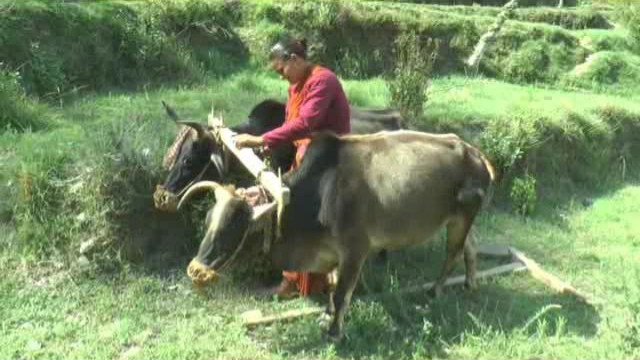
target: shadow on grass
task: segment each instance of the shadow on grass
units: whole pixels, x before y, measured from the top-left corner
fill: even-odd
[[[595,337],[600,318],[596,309],[591,305],[579,303],[570,297],[553,293],[540,285],[522,288],[506,285],[505,281],[527,282],[528,275],[521,273],[508,275],[498,280],[492,279],[479,282],[479,289],[473,293],[458,287],[448,288],[442,298],[434,299],[428,296],[426,291],[400,295],[393,292],[375,291],[381,296],[368,296],[361,285],[353,298],[352,306],[345,321],[346,340],[334,347],[328,343],[321,328],[314,317],[293,322],[276,324],[270,327],[257,329],[253,334],[258,340],[266,342],[274,352],[294,357],[309,356],[327,356],[329,352],[347,358],[402,358],[447,357],[447,345],[463,342],[465,336],[477,335],[488,341],[500,335],[507,337],[520,335],[525,338],[541,331],[539,320],[544,322],[544,334],[550,336],[557,334],[573,334],[583,337]],[[384,272],[379,265],[367,270],[368,282],[380,281]],[[397,270],[401,288],[405,287],[410,278],[407,267]],[[403,259],[416,260],[413,252],[397,255]],[[434,279],[437,271],[420,271],[431,275],[421,283]],[[542,310],[550,305],[560,305],[546,311]],[[441,253],[432,253],[430,257],[440,258]],[[313,299],[322,304],[324,299]],[[377,269],[379,274],[371,276]]]

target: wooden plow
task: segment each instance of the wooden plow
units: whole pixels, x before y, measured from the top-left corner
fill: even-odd
[[[233,154],[240,162],[270,194],[277,203],[283,206],[289,203],[289,189],[283,185],[280,177],[270,170],[258,156],[249,148],[238,149],[235,144],[234,137],[235,133],[226,127],[224,125],[222,118],[216,117],[212,111],[208,116],[208,126],[214,136],[223,146],[226,156]]]
[[[590,299],[571,285],[546,271],[536,262],[514,247],[499,245],[479,245],[477,249],[478,256],[498,258],[510,258],[512,262],[477,272],[476,278],[480,279],[493,277],[498,275],[526,271],[534,278],[559,293],[574,296],[579,302],[590,303]],[[303,316],[323,314],[325,307],[311,307],[302,309],[290,310],[271,315],[265,315],[258,309],[243,312],[240,317],[246,327],[252,327],[298,318]],[[432,288],[434,282],[409,287],[399,290],[398,294],[405,294],[426,291]],[[443,286],[451,286],[463,284],[465,280],[465,275],[459,275],[448,278]]]

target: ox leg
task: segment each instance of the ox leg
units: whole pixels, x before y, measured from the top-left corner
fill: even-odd
[[[463,251],[472,221],[465,218],[461,218],[450,221],[447,225],[447,256],[440,276],[434,285],[432,291],[437,298],[442,294],[442,288],[444,283],[454,268],[456,263]],[[472,261],[472,254],[469,252],[468,261],[465,254],[465,261],[467,266],[470,265],[475,266],[475,257]],[[471,272],[475,275],[475,269]],[[469,274],[469,269],[467,269],[467,274]]]
[[[331,316],[335,314],[335,304],[334,299],[336,291],[338,280],[339,278],[338,269],[336,268],[330,272],[327,276],[328,277],[329,299],[326,311],[327,315]]]
[[[352,294],[358,280],[361,270],[367,255],[364,253],[353,254],[345,257],[341,262],[339,266],[339,277],[337,287],[333,297],[334,317],[328,331],[329,339],[335,342],[341,340],[343,335],[344,317],[350,303]]]
[[[465,287],[469,290],[474,290],[477,288],[476,275],[477,252],[475,248],[474,241],[473,233],[474,232],[470,231],[466,239],[464,247],[464,256],[466,276],[465,279]]]
[[[334,301],[338,279],[339,277],[337,267],[327,275],[328,287],[328,299],[327,306],[324,313],[320,315],[319,319],[319,323],[324,327],[328,327],[331,322],[333,317],[335,314],[335,301]]]

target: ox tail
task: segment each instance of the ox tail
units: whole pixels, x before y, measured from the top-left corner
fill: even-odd
[[[483,163],[488,173],[489,173],[490,179],[492,183],[496,181],[497,175],[495,168],[493,165],[487,158],[480,150],[476,149],[477,153],[478,152],[479,156]]]
[[[486,207],[492,198],[494,190],[494,186],[497,176],[495,168],[484,154],[478,149],[468,144],[467,151],[465,151],[465,157],[468,164],[475,163],[468,157],[473,156],[480,160],[489,179],[488,184],[486,180],[476,179],[470,178],[466,179],[462,187],[458,193],[457,200],[463,204],[471,204],[477,202],[481,203],[482,208]]]
[[[488,173],[490,178],[490,182],[487,191],[487,196],[484,197],[483,200],[482,208],[486,208],[489,204],[493,196],[495,188],[495,183],[497,179],[497,173],[495,168],[489,160],[480,150],[476,149],[484,165],[486,170]]]

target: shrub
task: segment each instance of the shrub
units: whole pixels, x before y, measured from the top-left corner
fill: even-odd
[[[438,43],[430,39],[426,41],[426,45],[421,45],[418,36],[414,33],[408,33],[399,37],[396,43],[396,66],[394,70],[394,78],[388,82],[391,105],[399,108],[404,118],[415,124],[420,117],[422,117],[424,106],[428,99],[427,91],[429,87],[431,74],[438,49]]]
[[[547,75],[546,70],[550,62],[550,58],[548,52],[548,47],[545,42],[532,40],[524,43],[521,48],[514,52],[507,61],[505,72],[506,76],[514,80],[524,82],[533,82],[539,80],[543,80]]]
[[[614,8],[616,17],[622,21],[627,28],[631,37],[635,44],[637,52],[640,53],[640,4],[636,1],[619,1]]]
[[[0,132],[9,128],[21,131],[29,129],[36,130],[43,128],[47,123],[46,117],[38,104],[26,95],[24,90],[20,83],[20,74],[16,71],[11,71],[0,63]]]
[[[510,193],[511,201],[516,213],[526,216],[532,213],[535,209],[537,199],[536,184],[536,180],[533,176],[526,174],[522,177],[516,177],[513,181]]]
[[[523,117],[516,117],[512,119],[498,119],[489,123],[480,137],[479,141],[484,152],[489,157],[496,168],[503,175],[509,173],[517,162],[523,159],[528,150],[534,147],[540,140],[540,121]]]
[[[72,146],[67,140],[72,139],[73,129],[67,130],[58,130],[44,136],[39,136],[35,134],[24,134],[16,150],[22,156],[10,163],[5,170],[10,174],[12,206],[11,212],[17,231],[17,238],[25,252],[37,255],[51,254],[59,252],[64,248],[64,244],[74,235],[76,230],[67,214],[60,211],[64,202],[69,199],[65,196],[65,187],[69,185],[65,180],[69,178],[69,164],[73,155]]]
[[[640,57],[634,55],[627,52],[623,52],[602,51],[593,54],[582,64],[578,65],[561,79],[566,84],[586,88],[599,89],[605,87],[610,90],[614,90],[632,94],[637,91],[640,78]]]

